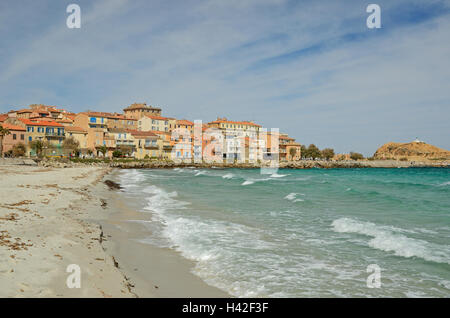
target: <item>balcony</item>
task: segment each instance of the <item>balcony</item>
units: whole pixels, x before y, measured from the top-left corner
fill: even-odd
[[[145,144],[144,147],[146,149],[159,149],[159,146],[155,144],[156,145],[150,144]]]
[[[116,145],[119,146],[134,146],[134,142],[133,141],[121,140],[116,140]]]
[[[45,132],[45,136],[48,137],[53,137],[60,138],[65,137],[65,133],[49,132]]]

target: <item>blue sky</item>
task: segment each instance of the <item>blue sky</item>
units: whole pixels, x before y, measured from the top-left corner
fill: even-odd
[[[360,151],[369,156],[381,145],[390,141],[411,141],[414,137],[450,150],[450,1],[421,0],[373,1],[382,7],[382,29],[371,30],[366,27],[367,1],[220,0],[130,0],[50,1],[4,0],[0,4],[0,113],[34,103],[56,105],[77,112],[86,110],[119,111],[133,102],[143,102],[163,108],[163,115],[210,121],[221,115],[236,120],[254,120],[268,128],[279,128],[306,144],[314,143],[321,147],[333,147],[338,152]],[[79,4],[82,11],[82,28],[78,30],[66,28],[66,6],[71,3]]]

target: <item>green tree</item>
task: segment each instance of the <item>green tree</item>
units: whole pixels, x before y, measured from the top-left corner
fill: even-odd
[[[314,161],[317,158],[321,158],[321,152],[317,146],[313,144],[310,144],[307,151],[308,155],[308,157],[313,159]]]
[[[42,151],[43,151],[45,145],[43,144],[45,143],[40,140],[35,140],[30,143],[30,148],[34,150],[37,156],[40,157],[42,155]]]
[[[9,130],[5,128],[0,125],[0,157],[3,157],[3,140],[5,136],[10,134],[10,132]]]
[[[309,158],[308,154],[308,150],[305,145],[301,145],[301,158]]]
[[[26,152],[26,148],[25,144],[21,143],[18,143],[14,145],[12,149],[12,153],[14,157],[20,157],[25,156]]]
[[[79,143],[78,141],[73,138],[75,137],[71,137],[64,139],[63,144],[62,143],[63,148],[68,150],[72,153],[76,153],[78,151],[79,147]]]
[[[332,159],[335,155],[334,149],[330,148],[326,148],[321,151],[322,157],[326,159],[327,160],[328,160]]]
[[[362,154],[354,152],[350,152],[350,158],[353,160],[360,160],[364,159],[364,156]]]

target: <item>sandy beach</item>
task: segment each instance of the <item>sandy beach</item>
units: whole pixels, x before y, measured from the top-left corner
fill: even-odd
[[[84,167],[63,169],[10,165],[0,165],[0,202],[0,297],[227,297],[227,294],[206,284],[190,272],[192,264],[171,250],[160,249],[134,240],[144,235],[143,229],[127,220],[142,217],[139,213],[127,208],[114,191],[110,190],[103,182],[104,177],[112,169],[101,167]],[[66,281],[71,273],[65,271],[70,264],[77,264],[81,270],[81,288],[68,288]]]

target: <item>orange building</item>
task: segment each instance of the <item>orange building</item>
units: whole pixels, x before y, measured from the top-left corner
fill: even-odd
[[[127,118],[128,117],[136,119],[139,119],[147,115],[151,115],[160,116],[161,114],[161,109],[156,107],[148,106],[144,103],[135,103],[124,109],[124,114]]]

